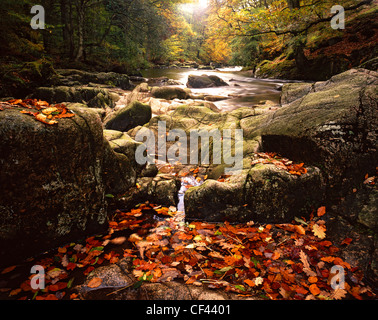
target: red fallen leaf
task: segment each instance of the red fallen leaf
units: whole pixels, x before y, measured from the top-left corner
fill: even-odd
[[[354,240],[351,238],[345,238],[341,243],[341,245],[346,244],[346,245],[350,245],[350,243]]]
[[[75,269],[77,265],[75,263],[71,262],[70,261],[66,267],[67,270],[74,270]]]
[[[84,275],[88,275],[90,272],[94,270],[94,266],[89,266],[83,273]]]
[[[23,282],[20,286],[20,288],[24,291],[31,291],[32,289],[30,285],[30,280],[27,280]]]
[[[53,294],[49,294],[46,296],[36,296],[36,298],[34,299],[39,300],[60,300]]]
[[[306,295],[308,292],[309,291],[304,288],[300,286],[296,286],[295,289],[296,292],[300,294]]]
[[[17,266],[18,265],[14,265],[9,267],[8,267],[2,270],[1,274],[5,274],[10,272],[14,270]]]
[[[48,288],[49,291],[53,291],[53,292],[61,290],[66,288],[67,287],[67,283],[65,282],[58,282],[55,284],[49,285]]]
[[[320,207],[317,209],[317,216],[319,217],[323,216],[326,212],[326,207],[324,206]]]

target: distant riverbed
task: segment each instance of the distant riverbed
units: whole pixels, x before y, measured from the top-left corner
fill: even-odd
[[[214,70],[203,70],[183,68],[171,68],[151,69],[143,70],[142,75],[147,78],[167,77],[171,79],[177,80],[184,84],[182,87],[186,87],[187,78],[190,74],[199,75],[205,74],[210,75],[215,75],[226,81],[230,86],[226,86],[213,88],[191,89],[193,93],[204,93],[214,95],[229,96],[230,99],[215,102],[216,106],[221,110],[228,111],[241,107],[248,107],[266,100],[270,100],[276,103],[279,102],[281,88],[283,84],[290,81],[271,79],[258,79],[251,77],[249,72],[240,71],[242,67],[228,67]]]

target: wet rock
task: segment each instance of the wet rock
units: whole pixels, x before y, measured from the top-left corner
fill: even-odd
[[[378,156],[378,107],[377,103],[378,91],[378,76],[376,72],[363,69],[353,69],[332,77],[330,80],[313,84],[292,84],[284,85],[282,97],[283,106],[265,119],[261,130],[263,150],[278,152],[290,158],[321,166],[327,174],[330,186],[338,189],[338,193],[343,192],[354,183],[361,181],[366,173],[374,174]]]
[[[58,76],[56,80],[57,84],[62,85],[69,85],[73,83],[71,82],[76,82],[80,84],[87,84],[91,83],[100,84],[104,84],[111,87],[119,87],[125,90],[131,89],[134,87],[130,81],[129,77],[125,74],[123,74],[112,72],[89,72],[81,70],[71,69],[56,69]]]
[[[209,101],[215,102],[218,101],[229,99],[229,97],[216,95],[208,95],[210,96],[206,96],[205,95],[204,100]]]
[[[2,138],[0,144],[0,183],[3,187],[0,196],[0,252],[1,260],[10,263],[68,241],[75,240],[89,234],[106,229],[107,205],[104,195],[110,193],[124,192],[135,183],[135,171],[126,156],[114,152],[104,138],[101,121],[97,114],[84,106],[72,108],[76,117],[61,119],[57,125],[48,126],[27,115],[20,113],[20,109],[12,108],[0,112],[0,130]]]
[[[94,87],[78,87],[59,86],[55,87],[43,87],[37,88],[33,96],[39,99],[44,100],[50,103],[74,102],[81,103],[85,103],[88,107],[93,108],[101,108],[114,107],[115,105],[116,96],[111,94],[106,89]]]
[[[189,75],[187,84],[185,85],[189,88],[206,88],[224,86],[228,86],[228,84],[223,80],[217,76],[213,75]]]
[[[75,289],[79,294],[82,299],[94,299],[98,298],[101,299],[105,299],[107,294],[111,295],[111,292],[117,292],[116,288],[117,289],[128,288],[135,284],[137,280],[129,270],[130,266],[129,258],[123,258],[119,263],[97,268],[92,271],[87,277],[82,285],[75,287]],[[99,287],[92,288],[91,285],[87,286],[93,278],[97,278],[101,279]]]
[[[285,222],[290,221],[296,216],[306,215],[319,205],[324,197],[325,185],[318,168],[309,168],[308,173],[299,176],[291,175],[286,171],[269,164],[258,164],[249,169],[243,170],[241,174],[236,174],[231,176],[223,182],[208,180],[198,187],[189,188],[185,194],[185,204],[186,218],[192,220],[220,221],[239,222],[255,221],[262,222]]]
[[[163,86],[165,87],[154,87],[151,91],[152,96],[155,98],[160,98],[168,100],[179,99],[185,99],[189,98],[190,94],[190,91],[188,91],[179,87]]]
[[[150,106],[139,102],[135,101],[128,105],[109,115],[105,118],[104,123],[105,128],[108,129],[122,131],[127,131],[139,125],[143,125],[150,120],[152,115]]]

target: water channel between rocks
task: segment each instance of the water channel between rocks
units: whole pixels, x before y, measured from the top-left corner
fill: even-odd
[[[200,70],[192,68],[170,68],[148,69],[141,71],[144,78],[157,78],[166,77],[180,82],[179,87],[186,88],[186,84],[188,80],[188,75],[215,75],[219,77],[230,85],[226,86],[207,88],[198,88],[200,89],[191,88],[191,91],[196,94],[203,94],[228,97],[227,99],[214,102],[217,108],[223,112],[231,111],[241,107],[251,107],[255,104],[263,103],[268,100],[275,104],[279,103],[282,85],[293,81],[273,79],[258,79],[251,77],[251,72],[247,71],[241,71],[242,67],[228,67],[212,70]],[[187,189],[192,186],[197,186],[203,183],[203,180],[197,181],[195,176],[186,176],[181,178],[181,187],[178,194],[179,203],[176,210],[183,212],[183,220],[185,216],[184,199],[184,195]]]
[[[219,77],[229,84],[229,86],[216,87],[210,88],[191,89],[192,93],[201,94],[218,95],[231,97],[228,99],[215,102],[215,104],[221,111],[230,111],[242,107],[250,107],[253,105],[265,100],[270,100],[276,103],[279,103],[281,88],[283,84],[291,81],[272,79],[258,79],[251,77],[251,73],[247,71],[240,71],[242,67],[231,67],[227,68],[212,70],[203,70],[183,68],[174,68],[152,69],[143,70],[142,75],[147,78],[152,78],[167,77],[171,79],[180,81],[182,84],[180,87],[186,88],[187,79],[190,74],[195,75],[215,75]]]

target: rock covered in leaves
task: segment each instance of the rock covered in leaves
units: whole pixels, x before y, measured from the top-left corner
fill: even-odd
[[[135,172],[126,156],[113,151],[103,136],[102,124],[96,113],[87,108],[72,108],[68,113],[74,113],[74,117],[57,119],[53,125],[41,122],[35,117],[19,112],[27,108],[16,106],[0,110],[0,132],[2,138],[0,142],[0,183],[2,191],[0,195],[0,254],[7,262],[24,257],[51,247],[60,243],[104,228],[107,214],[107,206],[104,195],[110,193],[123,192],[135,183]]]

